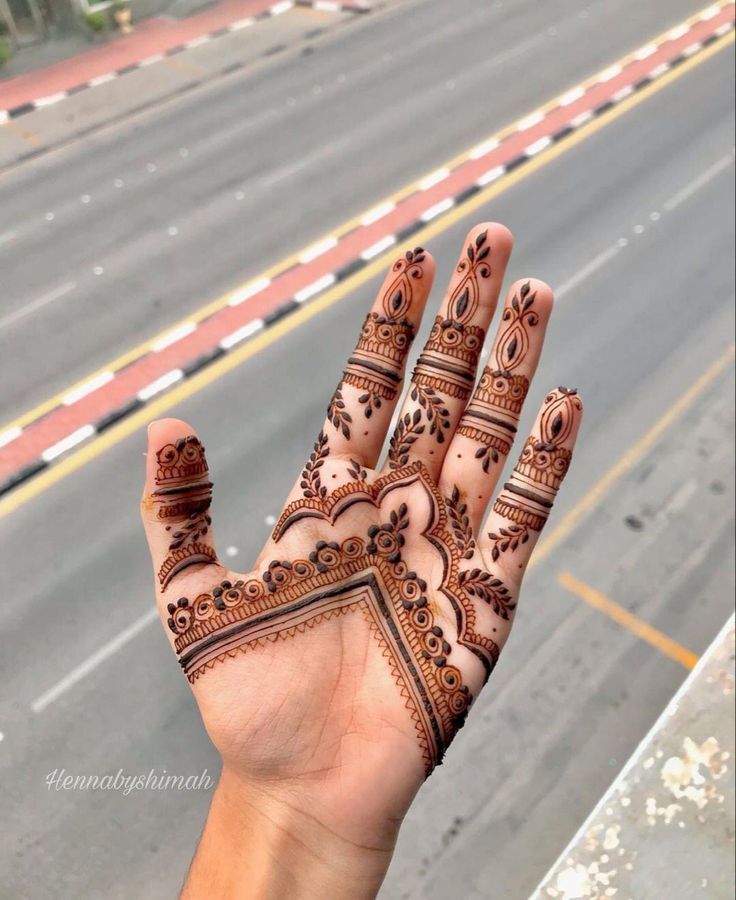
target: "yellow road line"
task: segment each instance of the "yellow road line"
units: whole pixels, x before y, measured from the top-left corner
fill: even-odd
[[[648,643],[665,655],[688,669],[692,669],[698,661],[698,656],[694,653],[644,621],[595,589],[576,578],[570,572],[563,572],[557,577],[560,585],[631,632],[635,636]]]
[[[244,345],[152,402],[100,436],[21,486],[0,501],[0,518],[4,517],[144,426],[276,342],[283,336],[341,300],[367,281],[382,272],[392,260],[395,251],[387,251],[358,272],[264,332],[260,333]],[[733,31],[697,55],[602,115],[586,124],[564,141],[553,145],[524,166],[512,171],[462,205],[453,208],[418,232],[412,239],[422,243],[443,232],[479,208],[600,130],[734,41]],[[583,515],[589,507],[585,499],[564,518],[560,524],[536,550],[531,561],[536,562],[549,552],[548,545],[556,545],[562,538],[555,535],[565,529],[564,537],[571,529],[572,516],[581,506]],[[600,497],[607,491],[616,476],[601,488],[600,484],[592,490]],[[722,361],[719,371],[728,363]],[[733,347],[728,352],[733,356]],[[690,394],[702,378],[691,389]]]
[[[103,366],[15,419],[0,427],[0,433],[19,427],[24,427],[61,404],[63,397],[107,371],[116,371],[148,352],[152,346],[165,335],[190,321],[199,322],[228,305],[230,298],[240,293],[250,284],[263,279],[274,279],[287,269],[296,264],[306,248],[302,248],[293,254],[279,261],[263,272],[254,276],[202,307]],[[372,206],[371,210],[386,204],[398,204],[419,189],[420,183],[431,173],[426,173]],[[559,94],[539,107],[538,111],[545,114],[559,105],[561,100],[573,90],[579,88],[586,90],[599,80],[600,72]],[[355,228],[370,210],[365,210],[309,244],[319,244],[329,236],[341,237]],[[501,141],[518,130],[526,115],[476,143],[476,147],[492,141]],[[451,170],[470,159],[473,148],[469,148],[443,164],[432,169],[447,168]],[[644,44],[659,45],[672,30],[671,26]],[[617,64],[624,67],[635,59],[636,49],[622,57]],[[680,23],[688,28],[698,20],[707,7]],[[721,0],[716,5],[719,10],[729,5],[734,0]],[[693,58],[697,58],[706,51],[702,51]]]
[[[34,147],[39,144],[40,140],[36,134],[28,130],[13,120],[7,120],[2,126],[17,134],[22,139]]]
[[[662,436],[695,402],[734,360],[734,345],[730,345],[692,385],[689,389],[676,400],[645,434],[631,447],[620,458],[564,517],[548,535],[534,550],[530,565],[537,565],[577,528],[583,518],[595,508],[612,487],[623,475],[634,467]]]

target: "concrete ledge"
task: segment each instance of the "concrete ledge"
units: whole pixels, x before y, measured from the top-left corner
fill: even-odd
[[[689,900],[696,897],[733,898],[734,872],[734,619],[732,615],[614,782],[533,894],[531,900],[578,900],[582,898],[600,898]]]

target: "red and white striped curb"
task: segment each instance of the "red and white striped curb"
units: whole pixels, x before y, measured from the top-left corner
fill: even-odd
[[[129,73],[149,66],[187,50],[201,46],[219,37],[241,31],[261,21],[281,15],[296,7],[311,8],[318,11],[337,13],[342,12],[362,13],[370,11],[365,3],[355,2],[332,2],[332,0],[281,0],[261,12],[235,21],[225,26],[203,34],[119,68],[102,74],[64,90],[4,109],[0,109],[0,125],[9,120],[17,118],[42,108],[48,107],[85,90],[105,84]],[[233,67],[229,65],[226,71],[231,72]]]
[[[693,19],[670,30],[659,42],[646,44],[619,63],[609,67],[503,131],[472,148],[452,166],[443,167],[427,175],[403,198],[387,201],[364,213],[348,231],[327,236],[301,252],[296,262],[272,278],[260,277],[229,295],[226,304],[201,320],[189,319],[152,343],[144,354],[118,370],[101,372],[64,395],[57,407],[23,427],[10,427],[0,434],[0,494],[7,493],[92,436],[100,434],[176,384],[197,373],[247,340],[350,276],[396,244],[403,243],[430,222],[474,196],[497,179],[519,167],[655,81],[733,29],[734,2],[712,5]]]

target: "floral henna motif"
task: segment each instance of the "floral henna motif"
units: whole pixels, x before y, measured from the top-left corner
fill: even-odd
[[[461,572],[457,528],[464,529],[466,545],[473,537],[462,523],[462,511],[452,517],[427,471],[417,462],[373,482],[349,482],[328,495],[291,502],[282,515],[271,536],[276,542],[305,518],[318,519],[312,527],[332,533],[346,511],[364,505],[357,521],[374,518],[361,534],[339,540],[318,540],[305,559],[274,559],[259,576],[233,582],[224,580],[208,593],[169,604],[169,626],[176,636],[175,646],[182,667],[192,683],[220,661],[271,642],[305,633],[327,619],[359,612],[367,621],[407,707],[421,747],[427,773],[437,764],[458,728],[462,725],[472,699],[459,668],[452,663],[453,644],[461,644],[477,656],[489,674],[500,652],[493,641],[475,633],[475,598],[508,609],[513,608],[508,593],[495,578],[492,582],[493,600],[480,586],[479,570]],[[426,560],[433,552],[441,562],[441,583],[431,588],[420,572],[411,570],[405,557],[409,528],[420,529],[419,540],[424,543],[419,559]],[[436,621],[437,594],[445,595],[455,613],[456,628],[452,636]],[[423,490],[421,521],[412,522],[414,515],[406,502],[393,502],[392,492]]]
[[[570,464],[573,452],[563,445],[570,436],[575,423],[576,415],[583,407],[576,391],[561,387],[546,396],[540,420],[540,435],[528,437],[510,480],[505,485],[494,504],[494,511],[519,526],[538,531],[542,529],[548,517],[558,490]]]
[[[165,446],[158,451],[155,480],[156,488],[152,495],[157,507],[157,518],[178,524],[167,524],[166,529],[172,537],[165,560],[159,570],[158,577],[162,589],[166,588],[173,577],[189,566],[217,562],[217,557],[214,548],[202,540],[208,533],[211,523],[209,511],[212,495],[212,485],[208,477],[208,470],[204,448],[196,436],[191,435]]]
[[[499,336],[495,344],[492,364],[485,368],[474,395],[465,412],[458,427],[458,432],[480,443],[476,456],[485,472],[489,472],[491,463],[497,463],[509,453],[517,429],[520,413],[529,388],[529,379],[516,371],[525,361],[530,345],[529,330],[538,324],[539,317],[534,305],[536,294],[526,282],[504,310]]]

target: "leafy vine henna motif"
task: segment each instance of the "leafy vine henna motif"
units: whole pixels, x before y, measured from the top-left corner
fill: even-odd
[[[306,558],[276,558],[258,575],[233,582],[226,580],[190,601],[184,597],[169,606],[169,622],[181,666],[192,683],[220,662],[271,642],[304,635],[327,620],[358,613],[366,620],[413,723],[428,774],[441,759],[455,732],[463,723],[473,698],[453,657],[458,645],[468,648],[489,674],[499,655],[495,642],[475,633],[476,600],[510,610],[511,598],[496,579],[486,590],[478,571],[461,572],[457,528],[463,529],[466,545],[473,541],[457,500],[453,517],[424,466],[416,462],[372,482],[349,482],[327,496],[320,494],[288,504],[271,535],[276,544],[308,518],[310,532],[332,536],[315,542]],[[339,535],[344,515],[361,507],[349,521],[362,523],[359,534]],[[448,614],[454,612],[454,628],[440,624],[438,605],[449,600]],[[412,532],[412,549],[407,556],[408,535]],[[411,569],[411,562],[420,564],[422,572]],[[415,540],[421,543],[421,552],[416,553]]]
[[[511,611],[515,609],[516,603],[501,579],[488,572],[477,569],[467,570],[460,573],[460,584],[468,594],[475,596],[482,600],[491,606],[496,614],[507,620]]]
[[[530,529],[525,525],[520,525],[512,524],[505,527],[500,527],[497,533],[489,533],[488,536],[493,545],[491,550],[492,560],[497,561],[502,553],[508,552],[514,552],[519,546],[524,544],[529,540],[530,534]]]
[[[325,497],[328,489],[321,482],[321,470],[326,459],[329,455],[328,439],[324,431],[320,431],[312,452],[301,474],[300,486],[304,497],[310,499],[318,497]]]
[[[327,415],[328,419],[337,430],[341,431],[346,440],[350,438],[350,430],[349,426],[352,422],[352,417],[347,411],[346,405],[342,393],[343,384],[341,381],[334,393],[327,410]]]
[[[487,232],[483,231],[466,248],[465,254],[458,264],[456,271],[463,276],[451,293],[447,306],[448,315],[436,317],[430,335],[413,373],[414,383],[462,400],[467,400],[473,388],[477,363],[485,337],[485,331],[481,327],[470,324],[478,308],[480,300],[480,280],[491,276],[491,267],[489,262],[490,246],[487,242]]]
[[[460,493],[458,487],[454,486],[451,496],[445,500],[448,512],[449,521],[455,537],[460,556],[465,559],[469,559],[473,557],[476,545],[467,511],[467,505],[461,501]]]
[[[371,311],[365,320],[355,351],[349,359],[341,381],[329,405],[328,420],[349,440],[352,420],[346,409],[342,394],[343,386],[347,384],[362,391],[358,398],[365,418],[370,418],[374,411],[381,408],[384,400],[391,401],[395,399],[402,380],[404,361],[415,335],[415,327],[407,317],[414,297],[414,282],[422,278],[424,274],[422,264],[426,258],[422,247],[408,251],[393,264],[392,272],[393,277],[381,299],[381,312]]]
[[[516,371],[525,361],[530,347],[529,330],[538,324],[539,317],[534,305],[536,294],[526,282],[504,310],[499,336],[495,344],[493,362],[485,368],[473,397],[465,411],[457,431],[481,444],[474,456],[481,461],[483,471],[489,472],[491,463],[497,463],[509,453],[517,429],[520,413],[529,388],[529,379]]]
[[[368,477],[366,469],[357,461],[351,459],[348,468],[348,473],[351,479],[358,481],[366,481]]]
[[[445,439],[444,431],[451,427],[450,413],[443,398],[437,394],[433,388],[414,385],[410,392],[410,398],[419,405],[414,411],[405,413],[399,421],[389,443],[388,460],[390,468],[398,468],[408,463],[411,446],[429,425],[429,434],[435,437],[438,443],[443,443]]]
[[[583,408],[576,391],[561,387],[546,396],[540,420],[540,437],[532,435],[528,438],[510,480],[505,485],[494,504],[494,511],[518,525],[536,531],[541,531],[548,517],[556,494],[570,464],[572,452],[563,445],[569,437],[575,424],[576,414]]]
[[[216,552],[208,543],[201,540],[209,531],[211,520],[208,512],[212,497],[212,485],[208,477],[208,470],[204,448],[196,436],[191,435],[163,447],[157,453],[157,463],[155,479],[156,489],[153,493],[158,518],[176,523],[165,526],[172,538],[166,557],[158,573],[159,583],[164,590],[173,577],[189,566],[217,562]]]

